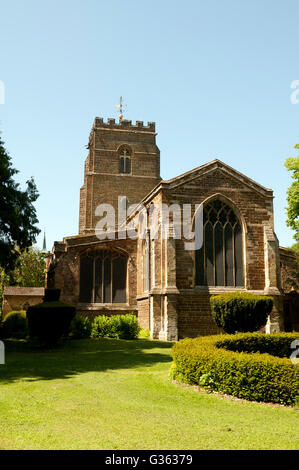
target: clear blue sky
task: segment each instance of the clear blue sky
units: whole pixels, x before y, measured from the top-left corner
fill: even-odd
[[[157,142],[161,152],[161,176],[167,179],[214,159],[218,158],[265,186],[273,189],[275,196],[275,229],[281,244],[288,247],[294,242],[291,230],[285,226],[286,191],[292,180],[284,167],[285,158],[297,153],[292,147],[299,141],[299,105],[290,104],[291,82],[299,79],[299,30],[298,26],[299,0],[230,0],[142,1],[64,0],[45,2],[34,0],[2,0],[1,5],[0,30],[0,79],[6,86],[6,102],[0,106],[0,128],[15,167],[20,170],[19,180],[22,184],[33,174],[41,195],[36,205],[41,228],[46,227],[48,248],[52,247],[53,241],[78,233],[79,189],[83,182],[83,164],[87,154],[85,147],[94,117],[116,117],[115,105],[123,94],[128,109],[125,117],[134,120],[155,121],[158,133]],[[38,245],[42,246],[42,234],[38,239]]]

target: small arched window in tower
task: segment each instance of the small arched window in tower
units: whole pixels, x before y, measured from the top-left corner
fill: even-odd
[[[196,251],[196,285],[201,286],[217,286],[238,287],[244,285],[243,264],[242,229],[241,224],[232,208],[224,202],[220,200],[215,200],[205,205],[203,216],[203,245],[201,249]]]
[[[131,154],[129,150],[125,149],[123,149],[120,153],[120,173],[123,174],[130,174],[131,172]]]

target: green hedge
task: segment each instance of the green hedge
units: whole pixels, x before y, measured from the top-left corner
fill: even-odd
[[[60,291],[59,289],[46,289],[43,303],[28,307],[27,316],[30,339],[37,339],[42,346],[49,347],[56,345],[59,339],[63,336],[67,336],[69,332],[70,324],[76,313],[76,308],[73,306],[59,301]]]
[[[210,301],[212,311],[212,315],[217,325],[227,333],[244,332],[252,332],[257,331],[266,325],[268,315],[271,313],[273,306],[273,297],[256,295],[251,293],[235,292],[211,296]]]
[[[245,333],[234,335],[218,335],[181,340],[172,347],[173,362],[171,373],[172,378],[178,381],[205,386],[213,390],[248,400],[279,403],[288,405],[294,404],[298,396],[299,376],[299,366],[292,363],[289,357],[277,357],[280,347],[281,347],[280,355],[290,356],[292,352],[290,346],[293,340],[299,339],[299,334],[292,333],[273,334],[269,335]],[[246,352],[236,352],[241,350]]]
[[[26,311],[12,311],[6,315],[3,322],[1,330],[1,336],[4,338],[25,338],[28,334],[28,328],[26,316]]]
[[[69,333],[72,338],[77,339],[89,338],[91,336],[92,326],[92,322],[87,317],[83,317],[79,315],[75,315],[75,316],[71,322],[70,326],[70,330]]]
[[[261,354],[267,353],[273,356],[284,358],[283,357],[289,358],[292,351],[289,344],[294,340],[299,339],[299,333],[278,333],[268,334],[252,333],[247,335],[243,334],[222,336],[220,343],[217,343],[217,346],[231,351],[240,352],[253,353],[257,352]]]
[[[116,315],[106,316],[102,315],[95,317],[92,326],[92,331],[91,336],[94,338],[99,338],[106,337],[122,339],[137,339],[139,334],[140,330],[136,316],[132,314],[126,314],[124,315]]]

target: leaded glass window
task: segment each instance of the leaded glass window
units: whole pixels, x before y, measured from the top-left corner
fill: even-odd
[[[120,173],[125,174],[130,174],[131,172],[131,156],[129,151],[127,150],[122,150],[120,154]]]
[[[117,252],[105,250],[99,250],[81,256],[80,263],[80,301],[88,303],[126,303],[127,266],[127,257]]]
[[[224,202],[220,200],[215,200],[205,205],[203,212],[203,245],[201,249],[196,251],[196,285],[238,287],[244,285],[243,270],[243,260],[242,231],[241,224],[232,208]]]

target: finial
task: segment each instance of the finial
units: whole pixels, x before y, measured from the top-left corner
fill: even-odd
[[[44,234],[43,245],[42,252],[45,253],[47,252],[46,241],[46,232],[44,228]]]
[[[119,121],[121,122],[123,118],[123,109],[124,107],[123,102],[123,98],[121,95],[120,99],[120,103],[117,105],[114,106],[119,109]]]

